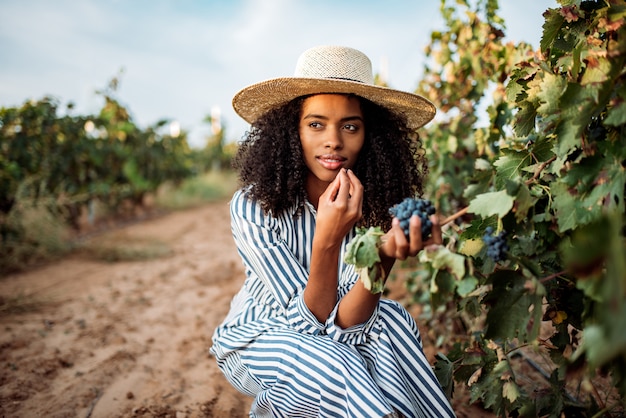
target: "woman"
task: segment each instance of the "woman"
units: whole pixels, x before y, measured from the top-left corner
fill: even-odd
[[[396,261],[416,255],[424,246],[442,243],[441,228],[433,215],[433,238],[422,242],[419,217],[412,217],[408,240],[395,217],[392,221],[388,208],[406,198],[421,194],[426,165],[415,130],[435,117],[434,106],[419,96],[373,85],[371,63],[364,54],[348,47],[322,46],[305,51],[298,61],[295,76],[268,80],[245,88],[233,98],[233,107],[251,126],[234,159],[243,186],[231,200],[231,222],[234,239],[245,267],[246,279],[241,291],[234,297],[229,314],[214,333],[211,351],[226,377],[236,389],[255,398],[249,415],[253,417],[424,417],[455,416],[425,356],[417,326],[407,311],[397,302],[382,298],[364,287],[353,267],[343,261],[346,245],[355,235],[355,226],[381,226],[385,231],[379,251],[384,278]]]

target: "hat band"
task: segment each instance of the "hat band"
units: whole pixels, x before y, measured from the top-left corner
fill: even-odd
[[[341,77],[325,77],[328,79],[340,80],[347,81],[355,82],[363,84],[367,84],[362,81],[354,79]]]

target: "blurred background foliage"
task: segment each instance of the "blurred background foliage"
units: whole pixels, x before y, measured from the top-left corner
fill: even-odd
[[[224,143],[224,133],[221,129],[209,136],[205,148],[191,149],[187,143],[186,132],[180,131],[175,123],[163,119],[144,129],[136,125],[127,109],[116,98],[118,78],[113,78],[105,89],[97,93],[103,98],[103,106],[99,113],[92,115],[72,115],[72,103],[62,110],[57,100],[47,96],[37,101],[27,101],[21,107],[0,109],[0,244],[0,274],[15,271],[66,252],[71,247],[67,240],[69,235],[93,226],[100,217],[128,217],[157,203],[163,208],[183,207],[220,197],[234,188],[234,180],[216,179],[214,175],[207,177],[211,172],[222,172],[228,177],[229,160],[237,145]],[[50,236],[41,234],[38,226],[33,225],[32,219],[47,218],[47,225],[56,225]],[[165,199],[159,191],[168,191],[169,197]],[[232,187],[222,191],[220,185]]]

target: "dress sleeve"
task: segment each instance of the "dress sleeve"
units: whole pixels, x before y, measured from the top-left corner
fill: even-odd
[[[292,233],[281,229],[281,224],[274,216],[266,214],[257,202],[250,198],[242,191],[238,191],[234,195],[230,205],[231,215],[231,227],[236,245],[245,267],[247,276],[246,284],[248,291],[257,302],[268,306],[284,315],[292,324],[306,322],[309,328],[319,329],[323,326],[315,317],[303,310],[295,309],[303,315],[294,316],[294,310],[289,308],[295,306],[300,298],[308,278],[308,272],[301,261],[297,258],[281,234]]]

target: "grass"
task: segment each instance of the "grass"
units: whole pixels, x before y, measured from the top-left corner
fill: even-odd
[[[157,193],[155,200],[155,204],[159,207],[172,210],[184,209],[223,199],[231,195],[235,190],[237,186],[237,180],[236,173],[232,172],[210,172],[201,176],[191,178],[183,182],[180,186],[176,187],[171,184],[166,184],[161,187]]]
[[[53,260],[67,254],[71,248],[69,240],[68,228],[59,217],[42,207],[36,207],[17,204],[7,216],[0,220],[0,230],[3,234],[0,238],[0,278],[11,272],[22,270],[42,262]]]

